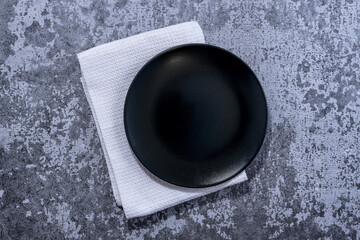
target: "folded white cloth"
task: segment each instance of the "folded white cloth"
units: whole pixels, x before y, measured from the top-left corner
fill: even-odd
[[[190,43],[204,43],[204,37],[198,22],[188,22],[144,33],[98,46],[77,54],[80,63],[82,74],[82,84],[93,114],[108,168],[115,198],[118,205],[122,205],[127,218],[132,218],[147,215],[224,188],[248,180],[245,171],[225,183],[211,187],[198,189],[192,189],[172,185],[158,178],[145,169],[133,154],[126,138],[123,121],[123,111],[126,94],[130,84],[141,67],[155,55],[167,49],[178,45]]]

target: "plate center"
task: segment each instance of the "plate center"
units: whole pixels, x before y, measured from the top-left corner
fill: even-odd
[[[154,128],[158,135],[170,152],[182,156],[184,161],[205,161],[211,159],[224,152],[234,142],[234,138],[237,136],[241,126],[241,105],[235,91],[226,75],[217,71],[200,71],[185,72],[175,75],[166,81],[167,83],[162,90],[155,107],[154,116]]]

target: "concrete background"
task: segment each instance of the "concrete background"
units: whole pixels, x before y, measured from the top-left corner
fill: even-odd
[[[323,239],[360,239],[360,146],[359,142],[360,128],[360,1],[350,0],[216,1],[205,0],[189,1],[185,0],[115,1],[27,1],[8,0],[0,2],[0,239],[114,239]],[[75,54],[91,47],[135,34],[189,20],[197,20],[203,29],[207,42],[230,50],[243,59],[256,73],[264,88],[268,101],[271,118],[265,143],[259,155],[248,169],[250,181],[163,211],[148,217],[127,221],[121,208],[116,207],[112,192],[108,173],[93,119],[80,82],[80,70]]]

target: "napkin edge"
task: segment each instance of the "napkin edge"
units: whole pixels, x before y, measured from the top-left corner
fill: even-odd
[[[166,29],[169,29],[175,27],[173,26],[179,27],[181,26],[185,28],[186,25],[190,25],[186,28],[190,27],[194,27],[199,29],[202,35],[203,41],[204,42],[205,42],[205,38],[202,30],[201,27],[197,21],[186,21],[188,22],[179,23],[174,25],[170,25],[165,27],[154,29],[143,32],[137,34],[122,38],[109,42],[101,44],[97,46],[92,47],[86,50],[80,52],[76,54],[79,61],[84,58],[88,57],[90,55],[94,52],[100,52],[105,51],[109,49],[113,49],[113,47],[117,46],[120,41],[130,41],[135,38],[141,38],[147,35],[151,34],[155,31],[162,30],[166,31]]]
[[[168,204],[156,207],[148,211],[140,213],[140,211],[137,213],[129,213],[124,210],[127,220],[132,219],[140,217],[145,217],[158,212],[161,211],[165,210],[169,208],[174,207],[192,200],[209,195],[209,194],[221,191],[228,188],[242,183],[247,181],[249,179],[245,170],[241,171],[239,174],[225,182],[212,186],[204,188],[202,189],[207,192],[203,192],[197,195],[193,195],[188,197],[184,199],[184,198],[177,202],[172,202]],[[195,189],[189,188],[189,189],[193,190],[197,190]]]
[[[119,191],[117,187],[117,183],[115,178],[110,159],[107,152],[105,142],[104,143],[102,132],[98,122],[97,116],[91,98],[89,94],[88,88],[83,76],[82,69],[81,72],[82,76],[80,78],[83,88],[93,116],[97,131],[98,136],[99,136],[103,154],[105,159],[109,174],[110,178],[111,186],[115,200],[116,203],[120,208],[122,205],[121,199]],[[76,54],[77,56],[78,58],[78,54]],[[79,62],[81,65],[80,61]]]

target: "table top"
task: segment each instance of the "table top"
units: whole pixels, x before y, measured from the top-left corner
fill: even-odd
[[[170,0],[133,1],[121,0],[117,1],[90,1],[78,3],[59,1],[6,1],[1,4],[0,19],[0,155],[0,239],[61,239],[65,238],[102,239],[273,239],[292,239],[345,238],[356,239],[360,238],[360,160],[360,1],[277,1],[216,1],[204,0],[192,1]],[[261,151],[247,170],[249,181],[165,210],[147,217],[126,220],[123,209],[116,206],[104,157],[92,115],[80,82],[80,68],[75,54],[94,46],[150,30],[190,20],[197,20],[203,29],[206,42],[230,50],[244,60],[254,71],[263,86],[267,99],[270,117],[266,139]]]

